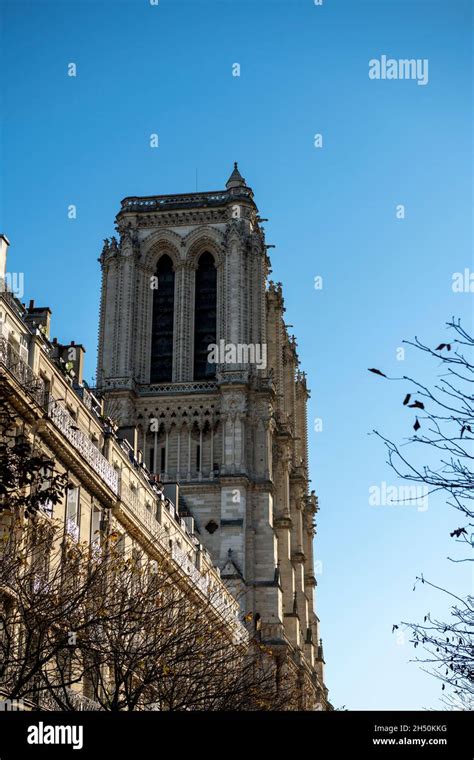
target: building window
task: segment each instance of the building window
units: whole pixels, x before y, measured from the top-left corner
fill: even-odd
[[[102,517],[102,512],[100,508],[93,506],[91,516],[91,549],[94,556],[99,557],[101,550],[101,539]]]
[[[201,255],[196,273],[195,290],[194,348],[194,380],[200,380],[215,377],[216,365],[208,363],[208,345],[216,343],[217,292],[217,273],[213,256],[208,251]]]
[[[66,510],[66,532],[77,541],[79,538],[79,519],[80,515],[79,502],[79,487],[69,487],[67,490],[66,503],[67,501]]]
[[[160,466],[160,470],[161,472],[165,472],[166,464],[166,451],[165,447],[162,447],[160,456],[161,456]]]
[[[115,544],[115,550],[118,556],[122,557],[122,559],[125,555],[125,538],[124,534],[118,534],[117,536],[117,540]]]
[[[151,359],[150,382],[168,382],[172,380],[173,336],[174,314],[174,286],[175,276],[172,262],[169,256],[165,254],[159,259],[156,270],[157,286],[153,291],[153,305],[151,351]]]
[[[52,483],[51,476],[51,467],[47,466],[43,466],[40,471],[42,479],[40,484],[38,488],[38,497],[40,497],[41,491],[48,491],[51,487]],[[40,510],[50,516],[52,515],[54,506],[52,500],[46,497],[38,499],[38,506]]]
[[[92,510],[91,529],[91,542],[100,542],[100,536],[102,516],[102,512],[98,507],[94,506]]]
[[[67,489],[67,519],[72,521],[77,525],[79,521],[79,488],[74,486]]]

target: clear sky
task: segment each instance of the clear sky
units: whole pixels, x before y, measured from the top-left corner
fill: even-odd
[[[414,650],[391,634],[392,623],[446,610],[445,601],[424,587],[411,592],[417,573],[465,593],[474,589],[466,566],[445,561],[452,548],[448,534],[458,521],[440,501],[431,500],[425,512],[413,506],[369,506],[369,487],[385,482],[395,484],[380,441],[368,434],[375,428],[398,441],[410,434],[414,417],[401,406],[404,389],[367,373],[367,367],[428,378],[439,369],[409,350],[403,363],[395,356],[403,338],[422,337],[430,344],[446,339],[444,324],[453,314],[472,327],[472,293],[452,293],[452,274],[474,266],[472,259],[471,75],[472,3],[468,0],[327,0],[319,7],[311,0],[160,0],[156,7],[147,0],[2,1],[2,198],[0,228],[11,240],[9,271],[25,273],[25,298],[53,308],[53,335],[64,341],[74,339],[87,345],[87,380],[95,373],[100,275],[98,261],[103,239],[114,233],[114,217],[124,196],[188,192],[198,190],[223,189],[235,161],[254,192],[272,249],[273,278],[283,282],[288,322],[293,325],[312,392],[309,410],[312,479],[320,500],[316,555],[323,565],[316,594],[327,663],[326,676],[333,705],[357,709],[407,709],[439,706],[440,685],[409,662]],[[369,80],[369,60],[382,57],[429,59],[429,81],[424,87],[413,80]],[[323,134],[323,148],[314,147],[314,134]],[[159,134],[159,148],[149,147],[152,133]],[[323,431],[314,433],[314,418],[322,418]],[[77,64],[77,77],[67,76],[69,63]],[[77,219],[67,218],[70,204],[77,206]],[[405,219],[395,217],[398,204],[405,205]],[[323,276],[323,290],[314,290],[316,276]],[[232,76],[234,63],[240,64],[240,77]]]

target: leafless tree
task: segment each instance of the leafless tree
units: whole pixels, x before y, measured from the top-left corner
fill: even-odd
[[[39,512],[26,521],[13,523],[5,510],[0,573],[0,687],[3,697],[61,710],[85,709],[76,693],[82,692],[95,703],[95,709],[110,711],[155,709],[164,710],[261,710],[296,709],[299,703],[298,678],[280,654],[253,638],[247,638],[224,603],[194,591],[168,555],[159,562],[135,551],[126,558],[117,546],[114,532],[104,535],[101,548],[86,546],[64,535],[63,527]]]
[[[90,614],[95,622],[79,635],[74,657],[79,660],[77,671],[84,669],[84,679],[93,698],[106,711],[152,709],[169,711],[212,710],[289,709],[294,699],[293,681],[289,676],[281,683],[277,660],[267,647],[242,635],[242,629],[234,623],[224,605],[201,598],[184,584],[178,568],[173,570],[167,558],[157,562],[136,553],[127,559],[112,553],[108,565],[108,577],[102,593],[95,593]],[[63,689],[65,707],[72,709],[69,689]]]
[[[464,549],[471,551],[474,525],[474,446],[474,365],[473,360],[474,338],[454,318],[446,325],[453,334],[453,339],[431,348],[416,338],[407,343],[439,363],[440,370],[433,382],[423,383],[410,377],[391,378],[379,370],[371,367],[370,372],[387,379],[403,381],[406,385],[402,406],[414,413],[413,432],[403,448],[374,430],[385,443],[389,463],[400,478],[426,486],[428,495],[438,492],[445,493],[447,504],[456,511],[460,519],[450,533],[451,538]],[[449,596],[452,601],[450,621],[444,622],[428,614],[422,623],[401,622],[402,626],[411,631],[411,640],[415,648],[423,648],[426,654],[417,658],[427,670],[441,680],[443,692],[448,687],[445,701],[448,706],[464,709],[474,709],[474,596],[463,598],[450,591],[431,583],[421,575],[414,584],[426,584]],[[468,563],[474,561],[474,557],[465,555],[460,557],[447,557],[452,562]],[[411,446],[421,451],[423,464],[419,466],[410,452]]]
[[[83,677],[69,666],[76,639],[93,621],[90,615],[90,599],[101,585],[106,569],[104,565],[95,568],[91,561],[90,548],[76,543],[65,535],[63,526],[47,515],[37,512],[27,520],[23,516],[4,510],[2,516],[2,538],[0,550],[0,689],[3,696],[11,700],[23,700],[38,704],[51,693],[52,685],[60,682],[69,688]]]
[[[108,711],[156,709],[163,710],[266,710],[297,709],[301,702],[301,685],[297,670],[285,656],[260,642],[257,631],[247,637],[224,602],[225,596],[214,590],[210,596],[195,588],[165,551],[161,560],[152,559],[135,548],[125,557],[106,518],[100,540],[91,546],[68,535],[63,523],[53,518],[53,507],[63,500],[69,477],[56,471],[55,464],[25,432],[10,402],[6,382],[0,381],[0,695],[10,700],[23,700],[31,705],[62,710],[84,709],[84,704]],[[76,695],[84,692],[90,703]]]

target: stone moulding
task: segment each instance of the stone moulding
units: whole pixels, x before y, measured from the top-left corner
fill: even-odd
[[[138,392],[140,396],[169,395],[173,395],[181,393],[193,393],[197,392],[201,393],[208,392],[216,392],[218,386],[216,382],[207,381],[209,382],[170,383],[168,384],[143,384],[138,387]]]

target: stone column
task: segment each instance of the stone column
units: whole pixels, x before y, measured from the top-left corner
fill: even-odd
[[[187,261],[180,261],[175,268],[175,302],[174,337],[173,382],[183,382],[192,380],[192,365],[189,360],[193,353],[192,337],[193,333],[192,327],[194,307],[194,272]]]
[[[133,251],[131,245],[125,243],[122,247],[121,251],[120,266],[120,283],[121,295],[119,325],[119,338],[117,347],[118,359],[118,374],[122,377],[128,377],[133,375],[133,351],[135,334],[134,327],[134,313],[135,265]]]
[[[153,298],[154,290],[151,286],[153,277],[155,273],[153,267],[144,263],[136,264],[136,295],[137,293],[135,308],[136,316],[134,341],[135,345],[135,374],[139,382],[144,383],[149,383],[150,377],[151,347],[152,323]]]

